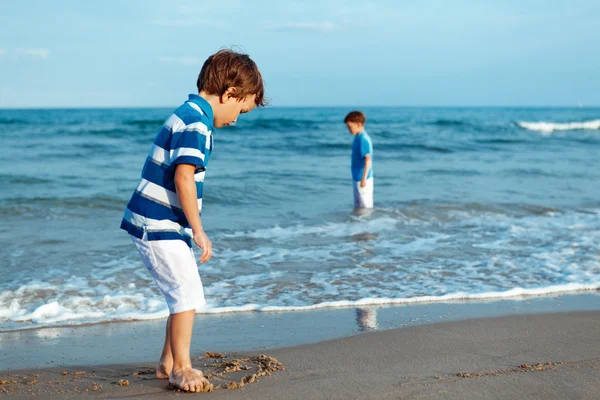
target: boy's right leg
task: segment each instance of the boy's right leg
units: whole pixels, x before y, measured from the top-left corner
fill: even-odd
[[[173,365],[171,373],[169,377],[169,383],[182,390],[191,392],[202,391],[206,391],[212,389],[212,384],[205,378],[200,370],[192,368],[190,356],[190,348],[193,326],[195,315],[195,310],[190,310],[170,315],[169,320],[171,321],[168,325],[168,336],[173,357]]]
[[[183,390],[190,391],[208,390],[212,385],[202,376],[202,372],[191,368],[190,351],[190,345],[195,312],[195,308],[204,304],[204,298],[203,289],[193,252],[183,240],[167,240],[149,241],[145,234],[143,239],[132,237],[139,251],[146,266],[153,276],[160,290],[165,296],[171,314],[167,321],[165,340],[160,360],[157,366],[157,378],[168,378],[171,384]]]
[[[360,181],[353,181],[354,201],[354,205],[355,209],[373,209],[373,177],[367,179],[366,186],[364,188],[360,186]]]

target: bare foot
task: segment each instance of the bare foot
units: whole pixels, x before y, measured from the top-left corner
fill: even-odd
[[[170,374],[171,374],[173,367],[173,358],[171,357],[161,357],[156,367],[156,375],[157,379],[168,379]]]
[[[172,369],[172,362],[170,366],[169,366],[161,360],[157,365],[156,368],[156,375],[157,379],[168,379],[171,371]]]
[[[172,371],[169,377],[169,383],[176,388],[184,391],[195,392],[207,392],[212,391],[213,385],[204,377],[202,371],[188,367]]]

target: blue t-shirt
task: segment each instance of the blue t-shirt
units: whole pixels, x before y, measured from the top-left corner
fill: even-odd
[[[363,176],[365,165],[365,158],[368,153],[371,157],[371,167],[368,172],[367,179],[373,177],[373,167],[372,163],[373,159],[373,147],[371,139],[367,133],[364,131],[355,136],[352,146],[352,151],[351,166],[352,176],[354,181],[361,181]]]
[[[182,239],[191,247],[190,227],[177,196],[174,178],[175,167],[179,164],[190,164],[196,166],[195,179],[197,191],[198,212],[201,213],[204,176],[210,155],[213,149],[213,110],[209,103],[200,96],[192,94],[186,102],[182,105],[168,118],[155,138],[143,169],[141,179],[128,204],[120,227],[135,237],[142,238],[145,232],[148,240],[167,240]]]

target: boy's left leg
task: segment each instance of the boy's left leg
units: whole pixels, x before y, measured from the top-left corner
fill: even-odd
[[[168,379],[171,372],[173,368],[173,356],[171,348],[170,339],[170,326],[171,316],[167,320],[165,334],[165,339],[161,356],[156,368],[156,377],[159,379]]]
[[[373,207],[374,200],[373,199],[374,185],[374,181],[372,177],[367,179],[365,190],[363,196],[365,208],[372,209]]]

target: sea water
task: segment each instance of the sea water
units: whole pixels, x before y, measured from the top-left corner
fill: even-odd
[[[342,122],[348,108],[280,108],[272,107],[241,116],[235,126],[214,131],[215,143],[204,186],[203,225],[214,246],[214,258],[199,267],[208,303],[204,313],[297,310],[330,307],[495,298],[600,289],[600,109],[519,108],[363,108],[374,147],[375,210],[367,214],[353,214],[350,157],[352,139]],[[161,318],[169,315],[165,303],[126,233],[118,228],[124,208],[137,184],[145,158],[155,135],[172,109],[59,109],[55,110],[0,110],[0,143],[3,148],[0,165],[0,331],[51,325],[66,325],[105,321]]]

